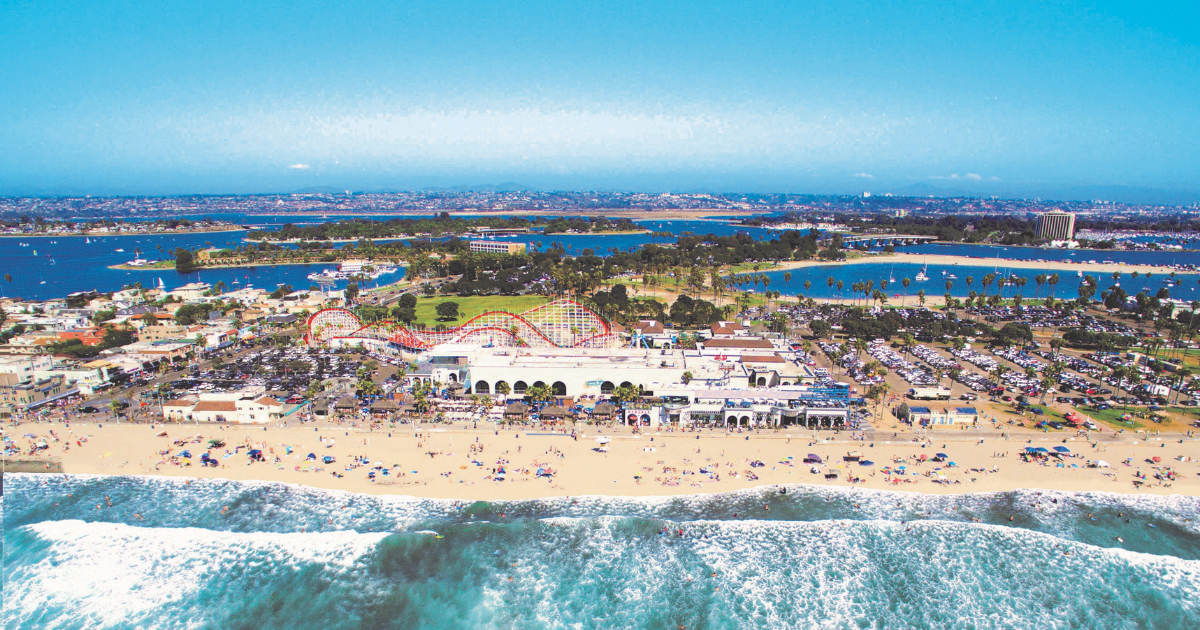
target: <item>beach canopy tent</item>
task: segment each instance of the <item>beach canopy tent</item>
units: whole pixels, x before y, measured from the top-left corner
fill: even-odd
[[[528,414],[529,406],[522,402],[513,402],[506,407],[504,414],[505,418],[523,418]]]
[[[591,415],[610,418],[616,411],[616,406],[608,402],[599,402],[591,411]]]
[[[371,412],[380,412],[387,413],[399,410],[399,406],[392,400],[384,398],[376,401],[370,405]]]
[[[337,401],[335,405],[335,409],[340,411],[357,409],[359,404],[358,400],[355,396],[347,395]]]
[[[1069,448],[1062,446],[1057,446],[1053,449],[1059,453],[1061,453],[1066,454],[1071,452]]]
[[[804,463],[822,463],[822,459],[818,454],[809,453],[803,460]]]

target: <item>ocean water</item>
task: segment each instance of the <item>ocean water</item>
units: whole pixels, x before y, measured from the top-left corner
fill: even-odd
[[[929,265],[925,283],[914,280],[924,266],[916,263],[894,263],[881,259],[877,262],[796,268],[788,271],[763,269],[760,273],[770,277],[770,284],[765,288],[789,296],[801,294],[815,298],[855,298],[851,288],[854,283],[872,279],[875,288],[880,288],[881,281],[890,279],[886,291],[892,305],[901,303],[897,296],[907,296],[907,304],[914,304],[919,291],[924,290],[929,297],[942,296],[947,292],[946,283],[950,279],[942,275],[943,271],[956,275],[949,292],[956,297],[967,297],[971,291],[983,292],[982,280],[985,275],[994,273],[998,277],[1023,276],[1028,282],[1020,291],[1026,300],[1053,295],[1058,299],[1076,299],[1081,280],[1074,269],[1041,268],[1035,269],[976,264],[969,260],[953,265]],[[1144,290],[1154,296],[1161,288],[1168,287],[1171,297],[1190,301],[1200,299],[1200,275],[1193,273],[1177,273],[1172,285],[1167,284],[1168,274],[1157,273],[1148,278],[1140,273],[1138,279],[1125,272],[1116,281],[1109,274],[1098,272],[1084,272],[1096,278],[1099,288],[1093,299],[1100,300],[1099,292],[1112,289],[1118,281],[1129,296]],[[1036,275],[1048,275],[1059,274],[1059,283],[1054,289],[1044,284],[1038,293]],[[1010,298],[1019,290],[1010,284],[1003,291],[1004,298]],[[765,286],[749,284],[744,287],[762,293]],[[999,290],[995,282],[986,290],[989,295],[997,294]],[[902,281],[906,277],[913,281],[907,289],[903,288]],[[839,293],[836,286],[838,279],[844,283],[843,290]],[[827,283],[828,277],[834,277],[835,284],[831,288]],[[811,281],[811,289],[805,290],[804,281]],[[966,276],[972,276],[973,284],[967,285]],[[760,275],[750,272],[747,276]]]
[[[801,486],[671,498],[581,498],[510,502],[463,502],[360,495],[277,484],[123,477],[8,475],[4,500],[3,624],[7,629],[106,628],[1057,628],[1200,628],[1200,505],[1195,498],[1032,492],[942,496]]]

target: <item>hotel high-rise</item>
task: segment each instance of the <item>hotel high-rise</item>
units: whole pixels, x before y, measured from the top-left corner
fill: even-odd
[[[1040,215],[1037,220],[1036,231],[1036,237],[1054,241],[1065,241],[1073,239],[1075,224],[1075,214],[1059,211],[1052,211]]]

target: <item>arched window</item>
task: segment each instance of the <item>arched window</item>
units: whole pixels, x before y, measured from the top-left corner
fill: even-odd
[[[555,381],[551,387],[552,394],[556,396],[565,396],[567,393],[567,389],[566,384],[560,381]]]
[[[495,392],[502,395],[510,393],[510,387],[506,381],[501,380],[496,382],[495,387]]]
[[[513,387],[513,393],[519,395],[524,395],[528,389],[528,385],[523,381],[517,381]]]
[[[601,386],[601,395],[611,395],[615,389],[615,385],[610,381],[604,381]]]
[[[625,388],[631,388],[633,387],[632,383],[628,381],[625,381],[621,383],[620,387]]]
[[[476,383],[475,388],[475,394],[485,395],[490,394],[490,389],[489,384],[485,381],[481,380]]]
[[[546,385],[544,382],[539,380],[534,383],[534,387],[545,387]]]

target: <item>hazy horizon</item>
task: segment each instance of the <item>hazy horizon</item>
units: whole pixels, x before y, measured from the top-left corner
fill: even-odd
[[[491,3],[468,1],[389,3],[186,3],[131,0],[120,3],[18,3],[7,6],[0,37],[6,98],[0,100],[0,195],[133,195],[281,193],[319,186],[360,191],[447,188],[515,182],[539,190],[729,191],[828,194],[882,193],[1022,197],[1184,204],[1200,201],[1200,35],[1194,28],[1200,8],[1166,3],[985,1],[815,4],[628,2],[573,6],[555,2]]]

